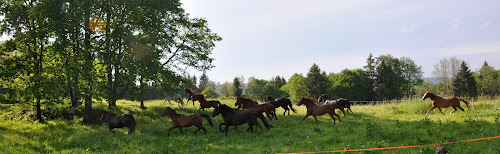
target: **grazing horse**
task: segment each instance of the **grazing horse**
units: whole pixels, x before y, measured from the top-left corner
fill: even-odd
[[[187,98],[187,102],[188,104],[190,100],[193,100],[193,107],[194,105],[194,101],[192,97],[194,95],[195,95],[194,91],[189,88],[185,88],[184,94],[185,94]]]
[[[180,114],[177,114],[176,111],[169,107],[168,107],[166,108],[165,108],[161,115],[162,117],[168,115],[171,119],[173,126],[168,129],[168,136],[170,136],[170,131],[175,128],[179,128],[180,131],[183,135],[182,127],[189,127],[193,125],[194,125],[199,128],[194,132],[195,134],[200,130],[202,129],[205,133],[206,135],[206,129],[203,127],[202,122],[202,117],[206,119],[213,128],[214,126],[210,118],[207,114],[197,114],[185,116]]]
[[[265,112],[267,117],[269,118],[269,121],[272,121],[272,116],[274,116],[277,121],[278,119],[275,112],[275,107],[271,104],[259,104],[254,100],[250,98],[238,97],[237,96],[237,101],[235,104],[235,106],[237,106],[241,105],[246,108],[253,109],[260,113]]]
[[[163,106],[163,105],[167,100],[170,104],[171,105],[173,104],[169,101],[172,100],[180,104],[177,105],[181,106],[179,105],[185,106],[185,105],[182,99],[183,99],[181,95],[179,94],[174,94],[176,95],[168,96],[164,99],[167,99],[163,102],[161,106]]]
[[[285,110],[283,114],[284,116],[287,111],[288,111],[288,115],[290,115],[290,109],[295,113],[296,111],[292,106],[290,99],[281,97],[281,98],[274,99],[270,96],[269,95],[265,95],[264,100],[265,101],[272,105],[276,108],[281,107]]]
[[[225,130],[225,134],[227,137],[228,127],[231,126],[235,126],[236,130],[238,130],[236,126],[246,123],[249,125],[249,129],[252,133],[253,131],[253,126],[256,125],[260,125],[257,120],[259,117],[266,127],[268,129],[274,127],[270,124],[268,122],[261,113],[253,112],[242,112],[238,113],[234,111],[235,110],[226,105],[222,105],[220,106],[215,108],[212,115],[214,117],[220,114],[222,115],[224,119],[224,123],[222,123],[218,126],[220,127],[225,124],[224,132]]]
[[[113,133],[115,133],[116,132],[112,130],[115,128],[121,128],[125,127],[129,128],[128,135],[136,133],[135,132],[136,122],[134,117],[132,115],[126,114],[118,115],[105,111],[102,116],[101,120],[106,120],[107,126],[108,124],[108,129]]]
[[[204,108],[218,107],[221,103],[219,101],[215,100],[211,100],[207,101],[205,97],[202,95],[200,95],[202,96],[197,99],[200,103],[200,108],[199,110],[201,110],[201,109],[204,110]]]
[[[463,101],[466,105],[469,110],[470,110],[469,103],[461,98],[453,97],[449,97],[443,98],[427,91],[422,98],[422,100],[426,100],[424,99],[429,98],[432,100],[432,107],[427,111],[425,115],[426,115],[433,109],[437,107],[442,114],[444,115],[444,114],[441,109],[442,108],[447,108],[451,106],[454,108],[454,111],[451,111],[450,114],[455,113],[453,112],[457,111],[457,108],[463,111],[465,110],[460,106],[460,101]]]
[[[341,123],[342,121],[339,116],[339,115],[336,114],[334,110],[336,109],[340,109],[344,114],[344,117],[346,117],[346,113],[343,108],[339,105],[335,103],[327,104],[320,105],[316,104],[316,100],[314,98],[310,97],[303,97],[299,102],[298,104],[299,106],[303,104],[305,104],[307,109],[307,113],[305,117],[299,122],[299,124],[305,119],[312,114],[315,119],[317,124],[318,124],[318,122],[316,116],[324,115],[324,114],[328,113],[334,121],[334,125],[336,122],[336,118],[335,120],[334,115],[338,118]]]
[[[350,107],[351,105],[350,101],[346,99],[342,98],[340,98],[336,100],[329,100],[329,96],[327,94],[323,94],[318,97],[318,102],[321,104],[336,103],[344,108],[347,108],[347,111],[351,111],[349,112],[353,113]]]

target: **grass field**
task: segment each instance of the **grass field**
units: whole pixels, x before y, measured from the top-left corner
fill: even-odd
[[[333,124],[333,120],[327,115],[318,117],[319,125],[315,124],[314,117],[309,117],[299,126],[298,122],[304,117],[306,110],[305,106],[295,107],[298,111],[288,116],[283,116],[283,109],[277,109],[279,121],[270,122],[276,127],[270,130],[264,129],[258,133],[242,132],[236,132],[232,126],[227,136],[220,132],[217,127],[222,120],[220,115],[212,119],[215,123],[215,128],[210,127],[207,122],[203,120],[204,125],[207,129],[207,135],[202,132],[194,135],[196,127],[184,128],[184,135],[177,129],[171,130],[171,137],[167,136],[167,130],[171,125],[170,118],[159,116],[164,106],[160,106],[163,101],[149,101],[145,103],[148,109],[143,110],[138,107],[139,102],[120,100],[117,108],[111,111],[117,113],[129,113],[135,116],[137,123],[136,135],[126,135],[127,128],[115,129],[117,133],[113,134],[108,131],[105,123],[90,125],[81,125],[82,117],[74,120],[51,120],[44,124],[40,124],[27,118],[11,118],[24,109],[32,110],[31,106],[19,104],[0,104],[0,153],[144,153],[267,153],[290,152],[307,152],[370,148],[427,144],[473,139],[500,135],[500,99],[476,100],[472,111],[458,111],[452,115],[447,114],[453,109],[442,109],[446,115],[441,115],[437,109],[432,111],[426,118],[424,114],[431,105],[429,100],[410,100],[399,103],[372,105],[356,105],[352,107],[353,113],[342,119],[344,122]],[[486,140],[445,145],[450,153],[500,153],[500,139]],[[435,153],[435,146],[428,147],[375,151],[366,151],[360,153]],[[211,114],[212,108],[205,111],[199,111],[190,104],[183,108],[179,108],[176,103],[172,106],[181,114],[203,113]],[[94,108],[106,109],[107,103],[94,103]],[[224,104],[234,106],[234,100],[220,100]],[[248,126],[244,125],[239,128],[244,131]]]

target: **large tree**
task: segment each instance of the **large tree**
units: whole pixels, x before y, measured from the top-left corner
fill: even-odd
[[[288,81],[289,82],[280,88],[280,89],[284,91],[290,95],[290,98],[292,102],[298,102],[302,97],[306,96],[310,96],[306,90],[305,82],[306,78],[301,74],[296,73],[292,75]]]
[[[483,95],[492,96],[498,95],[500,91],[499,79],[499,75],[497,71],[485,61],[483,65],[480,69],[478,73],[478,81],[477,79],[478,86],[478,90],[479,94]]]
[[[477,96],[477,84],[473,76],[471,71],[465,62],[466,61],[462,61],[461,63],[459,72],[455,75],[453,82],[454,90],[454,96],[458,96],[465,97],[463,96],[473,97]]]
[[[326,92],[329,85],[326,73],[319,68],[319,66],[314,63],[309,70],[309,72],[308,72],[305,80],[305,84],[307,92],[310,96],[316,98],[320,95]]]
[[[364,75],[365,81],[367,85],[367,100],[374,100],[375,98],[375,93],[374,91],[375,87],[376,73],[375,64],[375,60],[372,54],[371,52],[366,60],[367,64],[366,66],[363,66],[365,74]]]
[[[453,81],[455,76],[459,69],[460,65],[460,60],[459,60],[455,57],[448,58],[441,59],[438,63],[437,62],[434,66],[434,70],[432,72],[432,76],[439,79],[443,84],[444,91],[443,93],[447,95],[451,95],[453,90],[453,86],[452,81]]]
[[[370,91],[369,86],[365,80],[365,72],[361,69],[355,69],[351,70],[345,69],[340,72],[341,73],[335,74],[330,74],[328,77],[333,84],[330,91],[334,92],[333,93],[330,98],[334,99],[340,97],[352,100],[370,100],[369,91]]]
[[[234,96],[241,96],[241,95],[243,91],[242,85],[243,77],[235,77],[233,81],[234,91],[235,89],[234,94]]]
[[[404,82],[402,88],[401,86],[402,94],[403,94],[408,98],[417,93],[412,93],[412,89],[415,85],[419,85],[423,83],[423,80],[421,79],[423,75],[422,68],[421,66],[417,66],[413,60],[411,58],[407,57],[403,57],[399,58],[401,70],[401,75],[405,81]]]
[[[395,58],[389,54],[387,55],[382,55],[376,58],[376,69],[377,73],[376,78],[376,93],[379,100],[386,99],[392,99],[396,98],[401,97],[400,86],[401,88],[405,80],[402,76],[401,62],[396,58]]]

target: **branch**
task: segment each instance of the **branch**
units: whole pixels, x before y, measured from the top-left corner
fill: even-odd
[[[166,62],[162,64],[162,68],[163,67],[170,62],[173,58],[174,57],[175,57],[180,50],[181,49],[180,46],[182,46],[186,41],[187,40],[183,40],[183,41],[176,50],[170,58],[169,56],[169,58]]]

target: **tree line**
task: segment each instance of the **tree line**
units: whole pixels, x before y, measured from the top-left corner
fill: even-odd
[[[92,122],[92,100],[104,99],[109,103],[109,107],[115,107],[117,99],[125,98],[141,101],[141,107],[144,107],[145,95],[149,87],[157,87],[159,91],[158,95],[163,95],[175,92],[182,88],[182,83],[187,80],[184,74],[187,68],[205,71],[214,67],[210,55],[216,41],[223,39],[208,28],[206,19],[200,18],[192,18],[182,9],[179,0],[126,1],[90,0],[81,1],[71,0],[67,1],[59,0],[3,0],[0,6],[0,16],[4,17],[0,22],[0,33],[9,35],[13,38],[2,43],[0,47],[0,79],[2,94],[0,101],[13,103],[20,102],[33,104],[36,108],[38,121],[43,122],[40,112],[41,105],[49,103],[63,103],[68,98],[72,107],[78,107],[84,101],[84,123]]]

